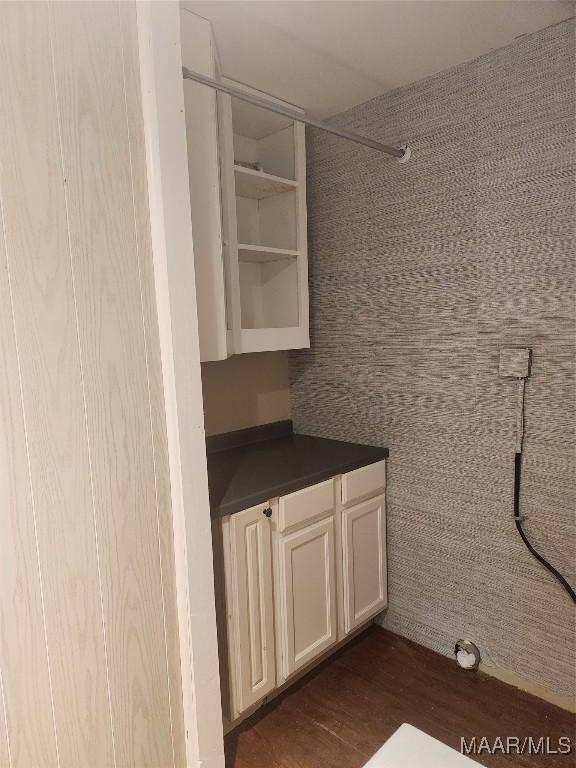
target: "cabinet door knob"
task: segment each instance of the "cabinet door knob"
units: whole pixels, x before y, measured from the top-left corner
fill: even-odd
[[[263,510],[263,515],[269,518],[272,516],[272,509],[269,507],[268,507]]]

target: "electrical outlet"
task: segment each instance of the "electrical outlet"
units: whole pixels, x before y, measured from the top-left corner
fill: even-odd
[[[503,377],[520,379],[528,377],[530,373],[531,355],[531,350],[528,348],[504,348],[500,350],[499,369],[499,375]]]

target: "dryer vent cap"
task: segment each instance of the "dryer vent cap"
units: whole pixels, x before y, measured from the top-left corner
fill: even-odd
[[[457,640],[454,651],[457,663],[461,668],[474,671],[478,669],[481,658],[479,649],[471,640]]]
[[[402,164],[406,163],[410,160],[411,156],[411,150],[409,146],[405,144],[398,146],[403,151],[403,155],[398,158],[398,162]]]

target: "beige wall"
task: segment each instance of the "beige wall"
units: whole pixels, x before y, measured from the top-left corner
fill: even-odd
[[[202,377],[206,434],[211,435],[291,418],[288,371],[288,360],[286,352],[262,353],[235,355],[225,361],[202,363]]]
[[[0,3],[0,193],[1,197],[0,254],[0,767],[138,768],[183,765],[184,744],[175,603],[168,459],[151,255],[134,7],[133,3]]]

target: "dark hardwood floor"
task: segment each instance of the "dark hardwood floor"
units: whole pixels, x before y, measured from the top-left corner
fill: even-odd
[[[459,751],[460,739],[486,736],[492,742],[497,737],[550,737],[553,747],[560,736],[569,736],[576,750],[574,715],[483,674],[463,672],[453,661],[377,627],[372,627],[275,700],[267,705],[226,737],[227,768],[361,768],[402,723],[409,723]],[[570,768],[576,765],[575,751],[569,755],[529,756],[483,755],[472,758],[482,766]]]

